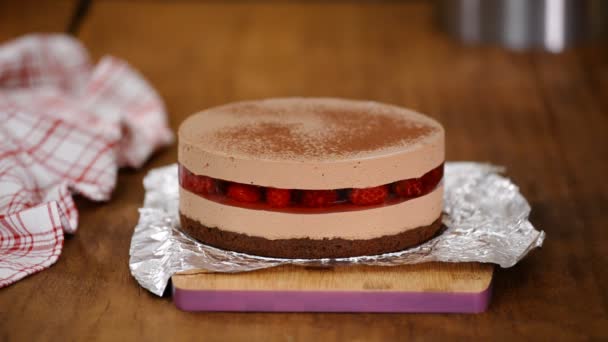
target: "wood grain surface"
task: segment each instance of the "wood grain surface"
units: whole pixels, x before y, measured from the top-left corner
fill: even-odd
[[[67,238],[62,255],[55,266],[0,291],[0,340],[22,341],[45,340],[259,340],[318,341],[419,339],[578,340],[608,338],[608,181],[608,47],[576,48],[557,55],[535,52],[510,52],[494,47],[465,47],[444,37],[433,25],[432,7],[423,1],[176,1],[114,1],[94,1],[77,35],[97,58],[107,53],[129,60],[156,88],[166,101],[173,129],[190,113],[230,101],[275,96],[337,96],[383,101],[416,109],[440,120],[447,130],[447,159],[488,161],[505,166],[533,207],[531,222],[548,233],[545,245],[511,269],[496,269],[493,300],[488,312],[477,315],[435,314],[282,314],[188,313],[175,310],[170,298],[157,298],[138,286],[129,273],[127,261],[131,235],[143,197],[142,178],[147,170],[176,161],[175,145],[157,153],[142,170],[121,170],[113,198],[105,204],[79,199],[80,223],[78,234]],[[1,10],[2,33],[45,29],[53,14],[31,16],[40,22],[5,21],[6,12]]]
[[[344,267],[317,267],[283,266],[250,272],[238,273],[209,273],[195,270],[181,273],[173,276],[172,281],[175,287],[185,290],[212,290],[229,291],[233,290],[254,291],[328,291],[346,292],[353,291],[416,292],[467,293],[479,293],[488,289],[492,279],[493,265],[476,263],[426,263],[424,264],[389,267],[360,266]]]
[[[64,32],[68,27],[74,11],[76,8],[77,0],[36,0],[8,1],[0,0],[0,44],[12,39],[28,33],[36,33],[34,32],[49,33]]]

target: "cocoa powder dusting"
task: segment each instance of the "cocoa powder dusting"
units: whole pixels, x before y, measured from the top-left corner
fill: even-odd
[[[255,156],[262,156],[274,159],[309,159],[346,158],[364,153],[402,146],[407,146],[436,131],[437,127],[427,123],[388,113],[369,113],[361,111],[344,111],[314,108],[300,112],[269,112],[260,119],[246,120],[235,125],[221,128],[214,132],[205,140],[227,153],[244,153]],[[243,117],[243,112],[233,114]]]

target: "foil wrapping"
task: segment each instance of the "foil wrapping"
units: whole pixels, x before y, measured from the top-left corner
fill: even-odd
[[[198,242],[180,231],[178,211],[178,176],[176,164],[151,170],[144,180],[145,196],[143,207],[139,209],[140,217],[132,236],[129,265],[132,274],[141,286],[160,297],[163,293],[173,273],[188,271],[219,272],[242,272],[288,264],[310,266],[326,266],[359,264],[389,266],[437,261],[444,262],[474,262],[493,263],[505,267],[513,266],[533,249],[542,245],[546,233],[535,229],[529,221],[530,206],[515,184],[502,175],[503,169],[493,165],[470,162],[446,162],[445,167],[444,185],[445,185],[443,222],[447,228],[442,234],[423,244],[403,251],[381,255],[331,259],[284,259],[260,257],[218,249]]]

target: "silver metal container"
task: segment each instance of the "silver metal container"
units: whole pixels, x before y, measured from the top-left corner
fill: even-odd
[[[466,43],[494,43],[516,50],[532,48],[541,48],[554,52],[558,52],[571,45],[586,41],[595,41],[604,43],[608,30],[608,0],[437,0],[437,9],[441,26],[451,36]]]

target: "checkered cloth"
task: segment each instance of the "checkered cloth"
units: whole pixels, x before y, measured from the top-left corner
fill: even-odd
[[[77,193],[96,201],[108,200],[116,182],[117,168],[122,166],[139,167],[155,149],[172,141],[173,137],[167,126],[164,105],[158,95],[135,70],[122,60],[106,56],[95,66],[90,64],[86,51],[77,41],[65,35],[32,35],[0,45],[0,288],[48,267],[57,261],[62,249],[64,233],[73,233],[77,230],[78,214],[71,194]]]

